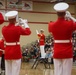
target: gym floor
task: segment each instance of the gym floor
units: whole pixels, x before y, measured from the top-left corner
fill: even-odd
[[[22,62],[21,66],[20,75],[54,75],[54,69],[53,65],[50,65],[50,70],[48,64],[46,69],[43,63],[39,63],[37,67],[36,66],[36,70],[35,68],[31,68],[34,62]],[[76,75],[76,62],[73,64],[72,75]]]

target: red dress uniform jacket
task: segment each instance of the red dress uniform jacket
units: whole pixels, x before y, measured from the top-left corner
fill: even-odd
[[[1,51],[5,49],[4,46],[4,40],[2,40],[4,39],[0,40],[0,57],[2,57],[3,51]]]
[[[44,45],[45,43],[45,35],[43,34],[38,34],[39,39],[39,43],[40,45]]]
[[[52,32],[54,39],[55,40],[71,40],[72,38],[72,34],[75,29],[76,31],[76,23],[75,23],[72,21],[67,21],[63,18],[57,18],[59,19],[55,22],[50,22],[48,28],[49,32]],[[72,58],[73,56],[72,43],[70,42],[68,43],[54,43],[54,58],[60,58],[58,59],[63,58],[61,59],[68,58]]]
[[[4,18],[1,12],[0,15],[0,23],[1,25],[4,21]]]
[[[30,35],[31,33],[30,28],[24,28],[24,29],[20,26],[16,26],[12,23],[7,26],[4,26],[2,29],[2,33],[5,39],[5,41],[9,43],[18,42],[20,41],[20,35]],[[6,61],[8,59],[20,59],[22,57],[20,45],[16,44],[18,45],[11,45],[13,46],[7,45],[6,44],[5,53],[5,57]]]

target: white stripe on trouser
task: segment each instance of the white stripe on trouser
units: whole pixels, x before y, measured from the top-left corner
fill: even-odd
[[[67,59],[54,59],[54,75],[71,75],[72,69],[73,59],[71,58]]]
[[[45,54],[46,54],[44,49],[44,45],[42,45],[40,46],[41,56],[43,58],[45,58]]]
[[[1,72],[1,61],[2,57],[0,57],[0,74]]]
[[[5,60],[5,75],[19,75],[21,63],[21,59],[17,59],[19,60]]]

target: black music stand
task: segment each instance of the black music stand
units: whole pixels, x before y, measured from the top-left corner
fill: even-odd
[[[32,70],[33,68],[36,69],[36,68],[40,62],[40,61],[44,64],[45,68],[47,68],[46,64],[48,64],[49,65],[49,69],[50,69],[50,62],[48,62],[46,58],[37,57],[34,63],[31,68]]]

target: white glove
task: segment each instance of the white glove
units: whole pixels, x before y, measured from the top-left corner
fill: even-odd
[[[24,22],[22,18],[19,18],[19,25],[20,25],[24,26]]]
[[[30,28],[29,27],[27,23],[27,20],[20,18],[19,19],[19,23],[26,28]]]
[[[68,11],[66,11],[66,15],[69,17],[71,17],[71,13]]]
[[[73,17],[71,15],[69,11],[66,11],[66,13],[65,18],[69,20],[71,19],[72,20],[75,22],[76,22],[76,19]]]
[[[20,26],[18,25],[24,26],[24,24],[20,22],[18,22],[14,25],[16,26]]]
[[[70,20],[71,15],[69,11],[66,11],[65,19],[68,20]]]
[[[28,23],[27,25],[27,20],[24,19],[23,21],[24,25],[25,28],[29,28]]]
[[[36,30],[36,33],[39,34],[38,30]]]
[[[15,26],[20,26],[18,25],[24,26],[23,21],[23,19],[21,18],[19,18],[17,24],[16,22]]]
[[[23,19],[21,18],[19,18],[19,22],[23,22]]]

